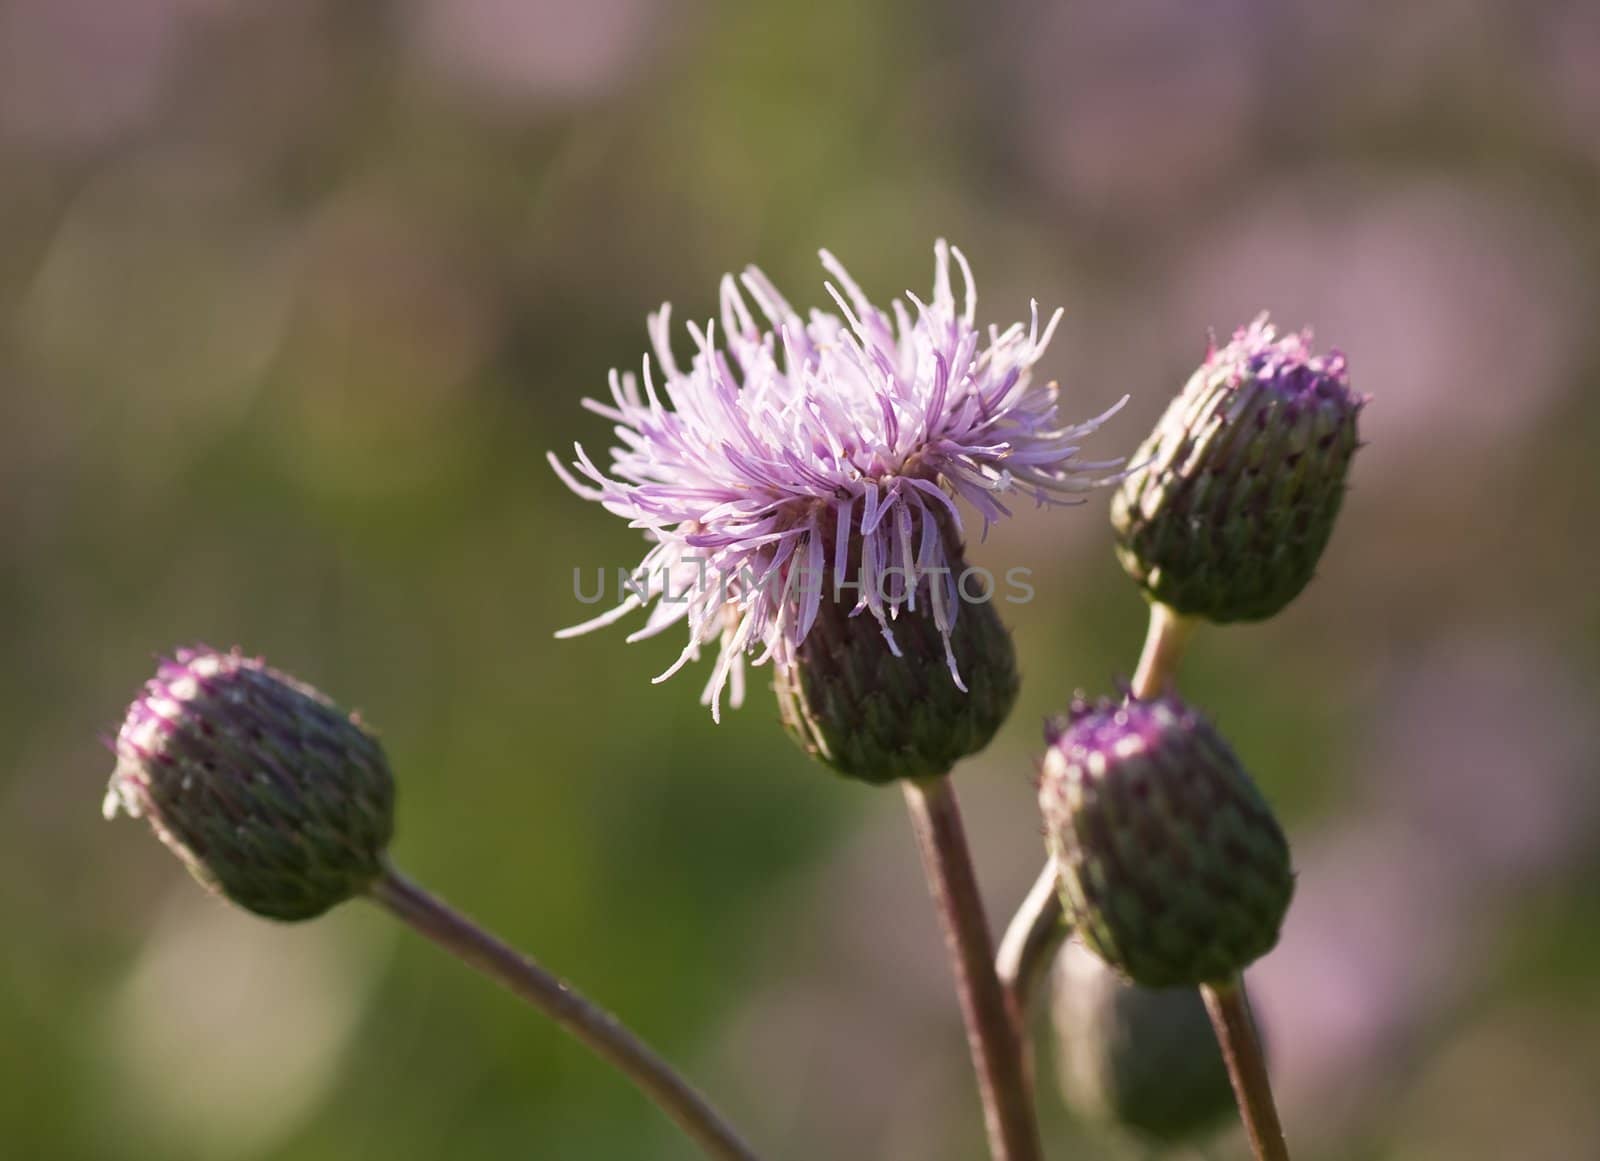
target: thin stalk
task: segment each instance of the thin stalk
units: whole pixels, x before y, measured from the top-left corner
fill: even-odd
[[[1011,921],[1001,941],[996,959],[996,971],[1019,1034],[1025,1039],[1029,1004],[1069,932],[1060,897],[1058,870],[1053,859],[1047,858],[1044,867]]]
[[[943,925],[983,1109],[992,1161],[1042,1161],[1042,1148],[1017,1027],[1010,1014],[995,971],[993,942],[981,898],[955,795],[948,775],[924,780],[903,782],[904,792],[931,892]]]
[[[1131,686],[1134,697],[1145,698],[1157,696],[1174,680],[1196,622],[1177,613],[1163,603],[1152,603],[1146,640]]]
[[[1000,947],[996,967],[1010,1010],[1022,1029],[1032,996],[1066,936],[1054,865],[1048,859],[1036,882],[1008,926]],[[1137,698],[1155,697],[1173,682],[1196,623],[1161,603],[1152,603],[1146,641],[1129,691]]]
[[[368,891],[372,899],[414,929],[533,1006],[622,1073],[684,1131],[713,1161],[759,1161],[755,1153],[700,1093],[614,1017],[561,980],[389,866]]]
[[[1201,991],[1221,1048],[1241,1115],[1256,1161],[1289,1161],[1289,1155],[1273,1098],[1263,1052],[1240,976],[1225,983],[1202,985]]]

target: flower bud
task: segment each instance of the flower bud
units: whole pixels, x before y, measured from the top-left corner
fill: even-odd
[[[258,915],[283,920],[309,919],[364,890],[382,870],[382,854],[392,835],[394,788],[383,750],[370,730],[318,691],[254,659],[203,649],[178,651],[176,661],[164,662],[129,710],[114,744],[117,760],[104,805],[108,819],[122,809],[131,816],[148,818],[154,831],[204,885]]]
[[[1054,969],[1051,1003],[1057,1046],[1057,1072],[1063,1100],[1073,1115],[1089,1123],[1113,1127],[1171,1144],[1204,1136],[1235,1116],[1235,1102],[1228,1075],[1203,1001],[1195,988],[1145,989],[1127,982],[1075,940],[1064,946]]]
[[[1306,586],[1331,535],[1346,487],[1345,478],[1358,443],[1357,416],[1367,399],[1352,392],[1342,354],[1311,355],[1308,332],[1279,339],[1264,313],[1220,350],[1214,348],[1172,403],[1138,453],[1111,506],[1122,566],[1150,597],[1182,614],[1222,622],[1263,620],[1279,612]]]
[[[1135,983],[1154,988],[1227,981],[1274,946],[1294,887],[1287,842],[1268,805],[1225,742],[1208,722],[1173,696],[1147,700],[1076,702],[1067,719],[1053,728],[1041,771],[1039,793],[1048,845],[1060,868],[1063,908],[1084,944]]]
[[[943,775],[960,759],[985,748],[1008,716],[1020,688],[1013,644],[990,599],[974,600],[956,583],[936,576],[921,588],[914,608],[903,602],[889,625],[893,643],[867,611],[824,594],[811,630],[797,648],[792,663],[776,666],[775,685],[782,720],[792,737],[811,754],[841,774],[874,784]],[[960,577],[966,568],[959,546],[948,536],[949,576]]]

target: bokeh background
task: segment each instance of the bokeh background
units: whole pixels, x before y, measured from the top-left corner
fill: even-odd
[[[1600,1157],[1600,817],[1595,502],[1600,496],[1600,8],[1591,3],[1221,1],[750,4],[709,0],[0,0],[0,1115],[0,1154],[45,1160],[686,1159],[692,1154],[631,1090],[509,999],[360,905],[295,929],[260,923],[213,902],[138,825],[100,820],[107,735],[159,652],[184,642],[239,643],[316,682],[381,726],[402,781],[397,859],[616,1009],[676,1058],[779,1157],[939,1161],[980,1155],[981,1133],[950,983],[897,797],[829,778],[784,740],[762,692],[714,728],[691,675],[652,687],[677,642],[550,638],[590,612],[572,599],[572,569],[632,563],[635,534],[559,487],[544,452],[609,439],[577,402],[643,353],[645,312],[671,298],[682,318],[710,317],[719,274],[758,261],[798,303],[824,303],[815,249],[834,248],[875,297],[928,288],[936,235],[972,255],[986,323],[1023,317],[1030,296],[1068,311],[1046,364],[1078,417],[1134,395],[1092,450],[1127,454],[1218,331],[1265,308],[1344,350],[1371,405],[1348,504],[1317,583],[1277,621],[1198,637],[1183,685],[1218,716],[1292,827],[1301,885],[1282,946],[1253,972],[1298,1157],[1414,1160]],[[1011,610],[1027,679],[1014,720],[958,779],[998,925],[1031,880],[1041,854],[1029,785],[1043,715],[1132,671],[1143,607],[1112,559],[1103,496],[1078,511],[1026,513],[976,551],[982,564],[1032,567],[1040,599]],[[1074,1123],[1052,1095],[1046,1055],[1042,1104],[1054,1156],[1127,1157]]]

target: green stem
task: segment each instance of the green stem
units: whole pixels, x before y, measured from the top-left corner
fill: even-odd
[[[1174,680],[1196,622],[1179,614],[1164,604],[1152,602],[1148,630],[1142,653],[1131,686],[1131,693],[1138,698],[1156,697]]]
[[[1020,1036],[1026,1039],[1027,1015],[1031,999],[1069,932],[1060,897],[1059,876],[1053,859],[1047,858],[1044,867],[1010,923],[1001,941],[996,959],[996,971]]]
[[[1042,1161],[1042,1148],[1016,1024],[1012,1020],[995,971],[993,945],[955,795],[948,776],[902,783],[929,886],[943,925],[984,1113],[992,1161]]]
[[[1274,1102],[1261,1046],[1240,979],[1236,977],[1226,983],[1205,985],[1200,988],[1222,1050],[1245,1128],[1257,1161],[1290,1161]],[[1146,642],[1130,690],[1136,698],[1156,697],[1172,683],[1195,624],[1161,603],[1153,603]]]
[[[370,889],[370,897],[405,923],[539,1010],[604,1060],[623,1073],[715,1161],[759,1161],[755,1153],[703,1097],[667,1063],[608,1012],[589,1001],[570,986],[392,868],[388,867]]]
[[[1221,1048],[1241,1115],[1256,1161],[1289,1161],[1288,1151],[1274,1102],[1261,1044],[1239,976],[1223,983],[1202,985],[1201,991]]]

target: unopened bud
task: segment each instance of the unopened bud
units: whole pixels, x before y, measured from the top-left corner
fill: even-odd
[[[1146,989],[1130,983],[1074,940],[1061,949],[1054,971],[1051,1006],[1058,1053],[1057,1070],[1063,1101],[1078,1119],[1166,1142],[1177,1142],[1202,1137],[1233,1117],[1236,1108],[1229,1078],[1198,988]]]
[[[120,810],[148,820],[157,835],[205,885],[252,912],[280,920],[306,920],[363,891],[382,871],[382,854],[392,835],[394,788],[383,750],[370,730],[318,691],[241,653],[180,649],[174,661],[165,662],[129,709],[115,743],[117,760],[104,805],[108,819]]]
[[[1084,944],[1135,983],[1154,988],[1227,981],[1274,946],[1293,891],[1288,844],[1269,807],[1228,746],[1209,723],[1175,697],[1145,700],[1078,702],[1052,735],[1042,766],[1039,792],[1049,848],[1060,869],[1063,906]]]
[[[1112,514],[1121,564],[1151,599],[1184,614],[1220,623],[1266,619],[1281,610],[1306,587],[1330,538],[1343,499],[1350,462],[1358,446],[1357,417],[1367,399],[1352,392],[1342,354],[1311,355],[1308,334],[1278,337],[1264,314],[1220,349],[1214,349],[1174,400],[1133,460],[1134,465],[1113,499]]]

